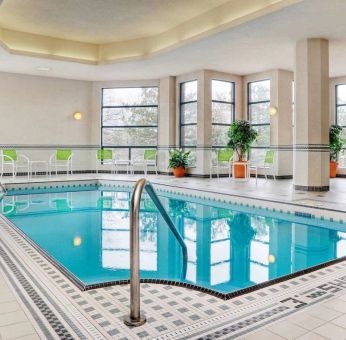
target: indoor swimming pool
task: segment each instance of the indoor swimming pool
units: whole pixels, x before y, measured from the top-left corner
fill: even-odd
[[[181,283],[201,287],[219,293],[227,294],[283,277],[346,256],[346,225],[328,220],[317,219],[306,216],[299,216],[235,204],[224,203],[161,191],[157,191],[165,208],[182,237],[187,248],[187,259],[183,258],[182,248],[147,194],[143,192],[140,214],[140,260],[141,278],[157,282],[161,280]],[[129,210],[132,188],[123,186],[109,188],[95,185],[84,190],[49,192],[26,191],[9,193],[2,201],[2,214],[11,221],[16,228],[27,236],[47,256],[71,278],[82,287],[87,289],[99,284],[103,285],[129,279]]]

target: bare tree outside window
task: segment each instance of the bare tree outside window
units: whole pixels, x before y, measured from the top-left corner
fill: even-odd
[[[109,148],[115,148],[117,155],[124,159],[129,158],[140,158],[143,153],[144,148],[157,148],[158,102],[158,87],[139,87],[137,88],[117,88],[103,89],[102,98],[102,120],[101,124],[102,134],[102,147]]]
[[[256,158],[260,158],[270,146],[270,118],[269,114],[270,100],[270,80],[263,80],[259,81],[253,82],[248,83],[248,118],[251,124],[258,133],[258,137],[252,146],[250,158]]]

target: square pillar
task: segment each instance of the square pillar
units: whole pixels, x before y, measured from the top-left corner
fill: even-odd
[[[211,87],[211,81],[207,75],[207,73],[204,69],[200,74],[200,77],[198,83],[198,104],[197,108],[198,112],[197,121],[197,148],[196,152],[197,156],[197,170],[200,175],[208,176],[210,171],[211,149],[212,118]]]
[[[294,188],[298,190],[313,191],[325,191],[329,190],[329,42],[324,39],[313,38],[298,41],[296,45],[295,86],[295,97],[296,117],[294,131]]]
[[[293,163],[292,146],[293,141],[292,132],[292,89],[293,73],[289,71],[279,70],[274,71],[271,80],[271,105],[278,108],[278,113],[275,115],[270,117],[271,131],[271,147],[276,151],[275,162],[275,175],[281,178],[292,178],[293,168],[292,161]]]
[[[177,147],[175,143],[176,138],[175,134],[176,130],[176,83],[175,85],[176,80],[174,76],[170,76],[160,79],[160,88],[158,122],[158,171],[161,173],[166,173],[170,170],[168,168],[169,158],[169,149]]]

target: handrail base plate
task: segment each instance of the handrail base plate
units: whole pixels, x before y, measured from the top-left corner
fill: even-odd
[[[135,327],[141,326],[147,322],[146,318],[142,313],[139,318],[140,319],[134,319],[129,315],[125,316],[124,319],[124,324],[128,326]]]

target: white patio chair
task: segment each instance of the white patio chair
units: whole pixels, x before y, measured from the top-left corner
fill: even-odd
[[[66,169],[67,174],[68,176],[71,172],[71,176],[73,172],[72,167],[73,153],[71,149],[57,149],[54,154],[52,154],[49,161],[49,165],[50,175],[52,175],[52,168],[53,170],[54,168],[56,176],[58,174],[58,170],[59,168]]]
[[[27,173],[28,179],[29,181],[30,171],[30,161],[28,157],[24,155],[17,152],[17,150],[13,149],[5,149],[1,151],[0,152],[1,165],[0,170],[1,171],[0,176],[1,180],[5,172],[6,166],[10,169],[12,173],[13,179],[14,180],[18,173],[19,168],[20,169],[25,169]]]

